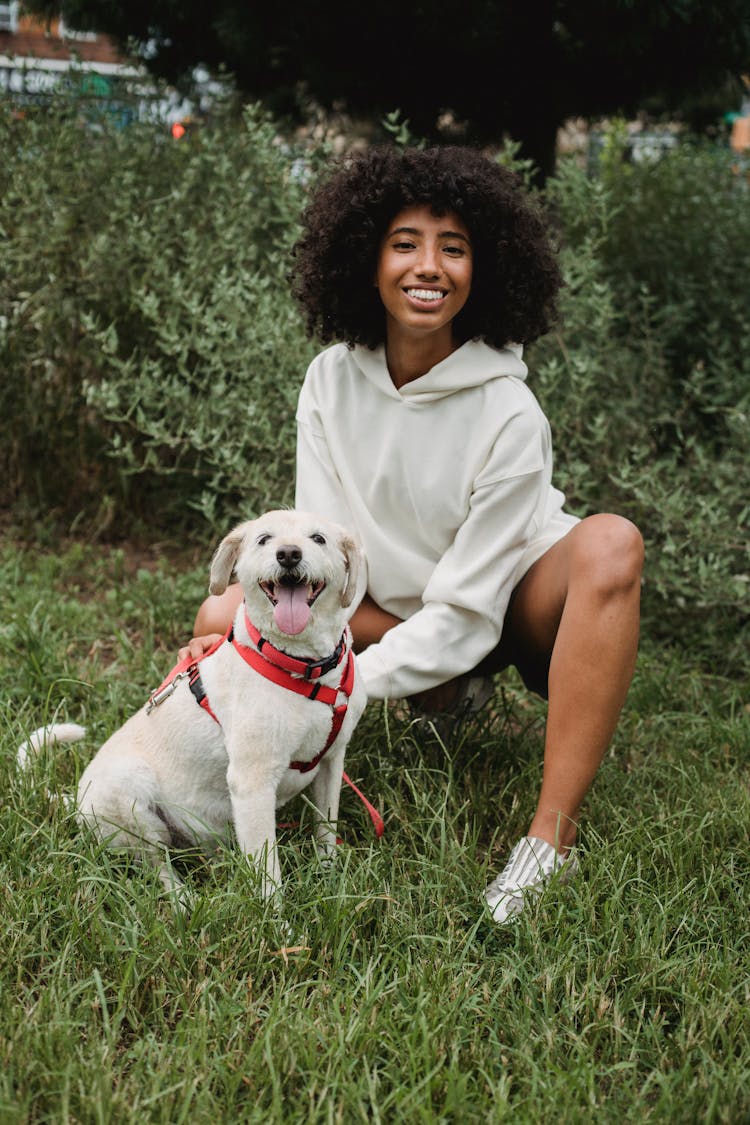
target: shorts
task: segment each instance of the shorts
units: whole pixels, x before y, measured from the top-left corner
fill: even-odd
[[[560,510],[547,522],[542,533],[528,544],[516,569],[513,584],[515,588],[533,564],[580,522],[580,518]]]

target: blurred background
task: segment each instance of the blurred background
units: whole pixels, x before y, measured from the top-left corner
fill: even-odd
[[[306,339],[288,291],[289,252],[309,185],[334,156],[366,144],[472,143],[516,169],[552,216],[567,282],[559,328],[530,349],[531,383],[553,425],[559,483],[576,513],[613,509],[635,520],[646,536],[649,558],[644,597],[651,636],[682,639],[695,655],[747,663],[750,335],[747,330],[750,229],[750,0],[508,3],[468,0],[459,13],[447,3],[354,5],[198,3],[25,0],[0,5],[0,494],[6,535],[17,540],[73,535],[90,541],[208,543],[231,521],[292,500],[294,409],[300,381],[317,345]]]

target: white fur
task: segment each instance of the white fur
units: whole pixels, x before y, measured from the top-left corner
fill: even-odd
[[[261,865],[263,893],[267,898],[281,884],[275,837],[275,810],[310,784],[317,815],[316,838],[319,851],[328,857],[333,853],[345,749],[367,699],[357,676],[343,724],[333,745],[315,768],[304,774],[289,768],[291,760],[310,760],[321,750],[331,730],[332,708],[269,681],[251,668],[228,643],[200,662],[200,675],[220,727],[197,703],[183,679],[170,696],[149,712],[145,705],[105,742],[81,776],[77,797],[79,816],[111,847],[128,849],[156,864],[162,884],[182,898],[180,881],[165,858],[166,847],[217,841],[232,823],[242,852]],[[221,543],[211,564],[210,591],[222,594],[234,572],[242,586],[250,620],[271,645],[299,658],[323,659],[333,652],[345,627],[356,586],[359,550],[344,530],[314,515],[293,511],[274,511],[234,529]],[[310,619],[300,634],[291,637],[276,628],[272,606],[258,582],[278,579],[282,571],[275,555],[280,546],[297,546],[303,554],[298,569],[311,581],[325,580],[326,586],[313,605]],[[84,729],[67,724],[37,730],[18,752],[20,765],[45,741],[74,741]],[[241,605],[234,622],[235,635],[240,642],[250,644]],[[322,676],[320,683],[336,687],[341,677],[343,665]],[[310,536],[324,536],[324,545]]]
[[[46,743],[68,743],[75,742],[84,737],[86,732],[85,728],[77,724],[69,723],[60,723],[52,726],[39,728],[32,733],[26,742],[19,747],[17,754],[17,763],[20,769],[25,769],[29,763],[29,753],[37,754]]]

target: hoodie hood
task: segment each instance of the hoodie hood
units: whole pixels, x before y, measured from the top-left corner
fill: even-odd
[[[358,366],[367,379],[390,398],[405,399],[416,402],[429,402],[471,387],[479,386],[497,378],[511,376],[525,382],[528,369],[522,358],[522,345],[509,344],[503,349],[495,349],[480,341],[469,341],[423,375],[398,389],[394,386],[387,368],[384,346],[371,350],[359,345],[354,347],[353,356]]]

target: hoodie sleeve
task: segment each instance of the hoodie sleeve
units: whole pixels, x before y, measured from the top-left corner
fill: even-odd
[[[354,523],[324,436],[315,433],[308,423],[298,418],[297,433],[295,507],[307,511],[318,511],[345,527],[353,527]]]
[[[422,595],[422,608],[359,655],[358,662],[370,698],[399,698],[423,691],[474,668],[499,642],[507,607],[525,548],[540,526],[551,475],[548,456],[549,434],[546,424],[529,426],[528,416],[498,439],[498,448],[475,483],[467,515],[450,546],[435,567]],[[508,443],[518,451],[515,457],[508,458]]]

